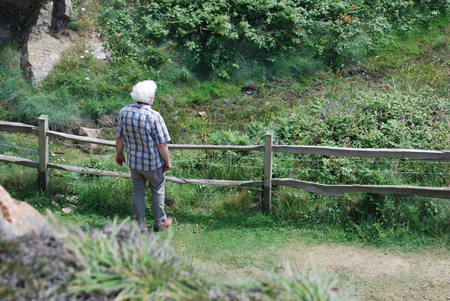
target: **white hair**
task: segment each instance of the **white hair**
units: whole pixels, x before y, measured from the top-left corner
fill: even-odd
[[[130,94],[133,100],[137,101],[135,102],[147,103],[154,97],[156,93],[157,85],[153,80],[148,80],[140,82],[133,86],[132,92]]]

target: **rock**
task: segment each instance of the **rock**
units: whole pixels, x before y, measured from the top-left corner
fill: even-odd
[[[379,89],[392,90],[392,87],[388,84],[387,84],[377,87]]]
[[[41,7],[34,17],[34,20],[30,19],[28,22],[28,28],[27,32],[28,36],[28,42],[34,42],[41,39],[45,37],[45,35],[51,33],[52,20],[52,16],[54,8],[53,2],[49,2]]]
[[[63,199],[66,197],[62,194],[56,194],[52,199],[52,200]]]
[[[21,66],[25,73],[26,78],[35,85],[40,83],[49,73],[59,61],[64,51],[73,45],[69,37],[63,36],[59,39],[54,37],[54,28],[61,28],[57,26],[58,20],[56,16],[57,7],[62,0],[57,0],[54,5],[52,1],[44,5],[30,16],[27,23],[27,27],[23,34],[23,41]],[[68,21],[63,17],[64,22]]]
[[[256,85],[255,83],[251,83],[246,85],[241,88],[242,91],[248,93],[246,94],[251,95],[256,92]]]
[[[30,14],[33,10],[37,8],[41,5],[50,1],[51,0],[0,0],[0,13],[3,14],[17,15],[18,14],[26,15]]]
[[[93,37],[95,38],[91,38],[88,43],[90,44],[93,49],[93,53],[94,57],[100,60],[107,60],[109,55],[111,54],[111,50],[106,50],[102,41],[102,40],[97,37]]]
[[[53,24],[54,28],[59,31],[67,27],[71,20],[71,16],[73,11],[72,9],[72,5],[71,0],[56,0],[55,2],[55,6],[53,10]]]
[[[32,206],[25,202],[13,199],[5,189],[0,184],[0,237],[5,240],[9,240],[15,238],[27,235],[35,235],[48,234],[53,235],[53,229],[45,218],[36,210]]]
[[[100,129],[95,129],[80,127],[79,127],[74,130],[74,134],[81,136],[83,136],[96,139],[98,135],[101,131]],[[91,143],[79,142],[80,148],[87,152],[92,153],[99,149],[99,145]]]
[[[67,25],[71,22],[71,16],[73,12],[72,0],[55,0],[51,1],[47,0],[0,0],[0,42],[6,40],[15,39],[20,42],[22,49],[21,67],[25,74],[25,76],[33,85],[37,85],[48,75],[55,65],[59,63],[64,51],[73,46],[80,37],[77,33],[66,29]],[[103,43],[99,38],[99,35],[95,30],[88,42],[93,48],[92,55],[99,60],[107,60],[111,51],[105,49]]]
[[[64,238],[60,240],[56,236],[42,234],[38,236],[33,235],[20,237],[16,239],[9,241],[0,248],[0,260],[2,267],[2,271],[0,274],[0,287],[7,288],[6,294],[2,294],[1,300],[52,300],[56,301],[71,300],[105,300],[101,299],[87,298],[63,295],[68,289],[68,285],[73,278],[73,272],[85,269],[77,254],[66,244]]]
[[[11,37],[11,33],[10,28],[11,26],[9,21],[5,20],[0,19],[0,42],[3,41],[9,40]]]
[[[68,198],[70,197],[66,197],[66,200],[70,202],[70,203],[74,203],[74,204],[78,203],[78,196],[71,196],[73,197]]]

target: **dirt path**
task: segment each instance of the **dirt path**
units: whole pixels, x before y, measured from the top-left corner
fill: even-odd
[[[356,247],[319,245],[306,248],[297,248],[293,244],[283,252],[291,263],[293,270],[300,270],[311,263],[315,266],[318,271],[323,271],[337,278],[341,285],[348,288],[356,299],[365,300],[450,300],[450,254],[449,250],[435,251],[426,251],[419,253],[392,253],[379,250],[370,250]]]
[[[432,250],[413,253],[387,252],[381,249],[370,249],[338,245],[306,245],[292,242],[285,245],[284,249],[267,248],[256,252],[251,256],[251,261],[256,264],[262,260],[272,262],[279,271],[283,270],[284,262],[288,262],[294,273],[301,275],[308,271],[313,270],[331,277],[337,281],[337,286],[349,295],[350,300],[450,300],[450,250]],[[226,279],[233,281],[240,278],[253,277],[262,271],[250,265],[242,268],[231,267],[227,265],[196,260],[190,265],[199,273],[218,279]],[[227,255],[218,253],[218,257]]]

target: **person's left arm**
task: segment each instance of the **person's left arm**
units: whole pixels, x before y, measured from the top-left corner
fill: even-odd
[[[170,160],[169,150],[167,142],[169,142],[171,139],[165,123],[163,118],[161,116],[155,123],[155,135],[157,147],[160,154],[164,162],[164,171],[169,171],[172,167]]]

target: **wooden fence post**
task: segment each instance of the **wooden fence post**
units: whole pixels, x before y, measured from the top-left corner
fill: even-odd
[[[265,147],[264,178],[263,199],[262,206],[262,210],[265,212],[269,211],[271,204],[271,200],[272,178],[272,162],[273,154],[272,156],[273,135],[273,131],[267,131],[265,138]]]
[[[47,134],[48,126],[48,115],[41,115],[38,120],[39,146],[39,157],[38,178],[38,182],[39,188],[43,191],[47,190],[48,180],[48,161],[49,157],[48,144],[48,138]]]

